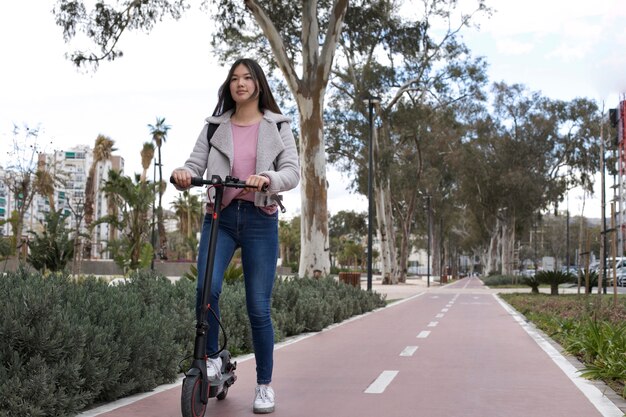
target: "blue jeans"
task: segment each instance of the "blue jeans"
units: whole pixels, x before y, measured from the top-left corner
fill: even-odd
[[[233,200],[221,213],[212,281],[210,305],[219,318],[219,299],[222,289],[224,273],[236,249],[240,247],[245,284],[246,305],[251,327],[256,366],[258,384],[269,384],[272,378],[273,362],[274,332],[271,316],[271,298],[276,271],[278,252],[278,212],[270,215],[258,208],[251,202],[240,200]],[[198,254],[198,279],[196,303],[197,312],[199,315],[201,300],[201,293],[204,280],[211,226],[211,215],[206,215],[204,220]],[[208,316],[209,329],[207,340],[207,355],[218,351],[219,326],[214,316],[209,311]]]

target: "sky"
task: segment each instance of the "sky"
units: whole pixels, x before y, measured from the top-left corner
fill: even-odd
[[[113,62],[103,62],[95,73],[78,70],[64,56],[78,45],[66,44],[52,13],[55,0],[21,0],[0,2],[0,94],[0,166],[6,166],[13,137],[13,125],[39,127],[43,143],[49,143],[47,150],[63,150],[79,144],[92,146],[99,133],[114,139],[119,155],[124,157],[127,176],[141,171],[140,154],[143,143],[151,139],[147,125],[156,123],[156,117],[164,117],[171,128],[162,149],[164,177],[186,160],[204,123],[204,118],[212,113],[217,97],[217,90],[228,70],[219,66],[211,55],[210,41],[212,24],[209,15],[193,8],[181,20],[159,23],[150,34],[139,33],[123,35],[120,46],[125,56]],[[487,4],[495,10],[491,18],[480,18],[480,28],[464,31],[463,39],[475,55],[484,56],[489,65],[489,80],[525,84],[529,89],[554,99],[570,100],[577,97],[591,98],[607,108],[615,108],[626,90],[626,8],[623,0],[528,0],[521,2],[506,0],[488,0]],[[367,211],[367,200],[346,190],[349,179],[328,166],[328,207],[332,215],[341,210]],[[300,192],[298,188],[285,194],[287,217],[300,213]],[[586,200],[584,215],[600,218],[599,179],[595,196]],[[583,205],[582,192],[571,191],[566,202],[573,214],[580,214]],[[164,197],[166,202],[173,201],[178,194],[171,186]],[[460,0],[463,6],[471,0]]]

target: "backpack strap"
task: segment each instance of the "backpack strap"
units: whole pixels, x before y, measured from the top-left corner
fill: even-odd
[[[211,139],[217,129],[219,125],[220,124],[214,123],[210,123],[208,124],[207,133],[207,139],[209,147],[209,151],[210,151],[211,145]]]

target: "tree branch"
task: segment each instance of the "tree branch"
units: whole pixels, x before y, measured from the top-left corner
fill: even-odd
[[[284,44],[280,34],[265,11],[256,0],[244,0],[245,5],[252,14],[265,36],[269,42],[275,57],[276,61],[284,76],[295,98],[302,87],[301,80],[297,75],[292,63],[288,55]]]

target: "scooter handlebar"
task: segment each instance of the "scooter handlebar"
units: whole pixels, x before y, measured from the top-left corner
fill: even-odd
[[[213,175],[211,179],[205,179],[202,177],[191,177],[191,185],[197,187],[206,185],[217,186],[221,186],[231,188],[247,188],[245,187],[256,188],[246,184],[245,181],[242,181],[235,177],[227,176],[223,179],[217,175]],[[172,175],[169,182],[176,185],[176,181]],[[265,185],[262,190],[263,192],[267,191],[267,185]]]

